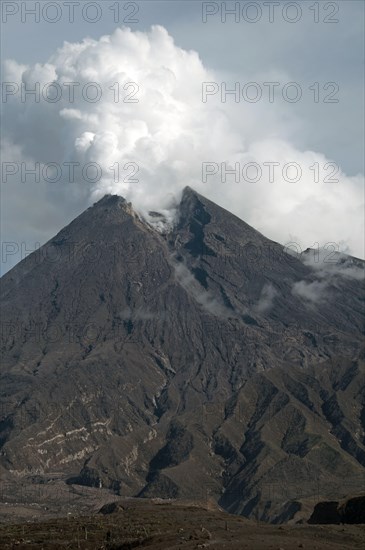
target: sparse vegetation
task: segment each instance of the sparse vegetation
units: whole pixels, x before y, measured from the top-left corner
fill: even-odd
[[[211,550],[227,548],[234,550],[250,549],[250,550],[307,548],[321,550],[342,550],[362,548],[365,532],[364,526],[311,526],[307,525],[275,526],[255,522],[216,510],[210,510],[198,505],[157,503],[142,500],[137,503],[129,504],[123,503],[116,513],[64,518],[38,523],[8,524],[0,526],[0,541],[2,549],[20,548],[29,550],[36,549],[124,550],[142,547],[152,550],[168,550],[208,548]]]

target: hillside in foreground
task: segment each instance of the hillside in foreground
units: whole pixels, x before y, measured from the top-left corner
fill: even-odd
[[[187,502],[176,503],[153,500],[130,499],[105,507],[100,514],[92,516],[62,518],[36,523],[8,524],[0,527],[0,539],[4,549],[16,548],[27,549],[94,549],[125,550],[135,548],[146,548],[150,550],[171,550],[207,548],[214,550],[228,549],[235,550],[292,550],[300,548],[314,550],[353,550],[363,548],[365,533],[365,525],[299,525],[273,526],[228,514],[218,509],[216,505],[200,505]]]

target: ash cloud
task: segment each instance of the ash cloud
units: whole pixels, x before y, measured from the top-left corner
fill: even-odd
[[[120,312],[118,317],[122,320],[129,321],[145,321],[158,319],[161,320],[166,320],[166,312],[155,312],[142,309],[144,308],[131,309],[130,307],[126,307]]]
[[[4,63],[4,80],[25,84],[30,88],[52,82],[58,84],[64,91],[66,82],[77,82],[81,88],[91,82],[97,82],[103,91],[99,102],[86,102],[80,93],[75,93],[75,101],[70,104],[66,92],[58,102],[22,102],[19,94],[9,97],[4,106],[3,120],[4,134],[3,144],[3,161],[38,162],[43,166],[51,162],[60,164],[78,162],[82,166],[89,162],[97,163],[102,168],[102,177],[93,184],[78,181],[70,185],[64,178],[56,184],[38,184],[26,182],[24,193],[19,193],[19,185],[8,184],[5,189],[7,204],[6,222],[15,234],[21,230],[12,224],[13,215],[22,210],[23,234],[37,234],[44,243],[54,232],[53,221],[42,224],[37,220],[38,212],[24,207],[28,197],[37,196],[38,210],[53,210],[56,203],[58,229],[70,221],[70,213],[84,208],[108,192],[123,195],[146,220],[150,210],[163,211],[165,222],[156,222],[156,228],[162,231],[174,221],[176,203],[180,198],[182,189],[188,185],[238,216],[263,233],[284,244],[290,240],[290,233],[294,230],[299,237],[302,250],[316,241],[323,243],[335,241],[359,257],[363,257],[363,179],[362,175],[348,176],[340,170],[338,184],[315,183],[310,166],[327,164],[328,159],[319,152],[298,150],[288,139],[282,125],[282,116],[273,109],[272,116],[277,116],[275,137],[259,138],[257,131],[262,125],[267,106],[260,113],[260,106],[248,117],[243,115],[241,123],[237,122],[237,111],[228,104],[201,101],[202,82],[222,82],[222,77],[205,67],[197,52],[180,49],[164,28],[156,25],[146,32],[120,28],[98,40],[87,38],[78,43],[65,42],[46,62],[27,66],[12,60]],[[293,161],[301,166],[303,174],[300,182],[270,181],[265,171],[259,183],[236,182],[231,177],[223,184],[219,173],[202,184],[202,162],[244,164],[248,162],[262,163],[275,161],[282,165]],[[134,92],[138,102],[115,101],[113,87],[117,81],[122,94]],[[117,182],[112,168],[117,163],[120,171]],[[129,83],[135,83],[138,88],[123,90]]]
[[[260,297],[257,303],[254,307],[254,311],[260,314],[268,312],[273,307],[274,299],[277,294],[277,291],[271,283],[268,283],[263,286]]]
[[[308,282],[303,280],[298,282],[294,284],[292,289],[292,293],[302,298],[308,302],[314,304],[326,300],[327,296],[325,291],[328,286],[328,281],[316,281]]]
[[[208,290],[203,290],[187,267],[183,262],[179,262],[172,256],[171,262],[174,269],[176,278],[185,289],[196,301],[200,305],[209,313],[217,317],[223,317],[227,318],[233,316],[233,312],[226,307],[223,303],[219,302],[217,298]]]
[[[336,248],[335,243],[331,243],[331,246],[325,248],[311,249],[301,256],[302,261],[316,272],[317,277],[322,279],[326,278],[328,279],[338,275],[347,278],[359,280],[360,281],[365,279],[365,262],[359,259],[350,257],[346,254],[337,251]]]
[[[364,261],[339,252],[336,249],[335,243],[329,243],[332,245],[326,248],[308,249],[300,256],[303,263],[311,268],[316,279],[313,281],[302,280],[294,284],[292,290],[293,294],[299,296],[308,302],[313,304],[321,302],[329,298],[329,287],[334,286],[338,286],[338,277],[353,279],[360,281],[365,281],[365,263]]]

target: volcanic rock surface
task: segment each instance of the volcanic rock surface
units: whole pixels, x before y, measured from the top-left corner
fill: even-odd
[[[2,363],[1,370],[0,467],[3,477],[46,483],[48,479],[65,479],[70,484],[107,488],[122,496],[200,499],[214,498],[224,510],[253,518],[280,523],[292,519],[307,500],[337,500],[364,488],[365,446],[364,308],[363,261],[343,255],[333,255],[318,262],[310,250],[299,256],[267,238],[235,216],[186,187],[178,208],[178,219],[173,228],[157,228],[143,220],[121,196],[106,196],[79,216],[39,250],[27,257],[2,278]]]

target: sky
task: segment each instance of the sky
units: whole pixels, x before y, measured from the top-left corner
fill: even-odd
[[[303,251],[307,246],[340,250],[364,259],[363,227],[364,177],[364,5],[362,1],[316,2],[200,2],[196,1],[92,2],[81,0],[73,3],[73,18],[69,2],[2,2],[2,114],[1,150],[2,156],[2,274],[33,250],[43,244],[86,208],[107,193],[117,193],[131,200],[137,211],[148,219],[148,210],[162,210],[172,222],[175,204],[186,184],[231,211],[270,238],[283,244],[295,242]],[[39,182],[29,171],[39,170]],[[38,90],[35,95],[23,93],[32,89]]]

